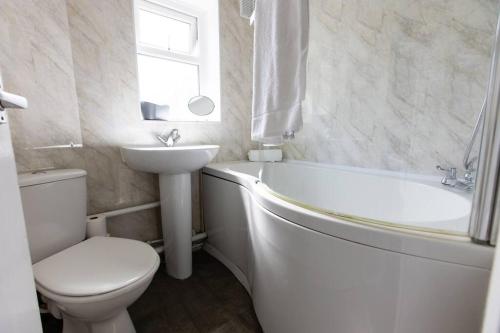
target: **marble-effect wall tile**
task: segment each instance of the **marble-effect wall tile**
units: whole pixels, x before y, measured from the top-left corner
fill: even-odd
[[[47,168],[81,168],[87,170],[88,204],[88,213],[93,214],[159,200],[158,176],[131,170],[122,162],[119,147],[124,144],[157,143],[155,137],[166,128],[178,128],[182,137],[182,143],[218,144],[222,147],[215,161],[242,160],[251,146],[250,135],[252,49],[253,31],[246,20],[239,17],[239,2],[235,0],[220,0],[221,91],[221,103],[222,121],[211,123],[178,123],[142,121],[140,116],[133,11],[133,0],[110,0],[104,1],[82,0],[65,0],[57,10],[58,15],[67,19],[65,36],[71,51],[66,67],[61,69],[62,75],[69,72],[73,75],[76,88],[75,98],[70,100],[78,103],[79,118],[71,123],[81,129],[83,148],[34,150],[16,144],[16,158],[19,171]],[[110,223],[111,234],[144,240],[158,235],[159,214],[144,212],[113,219]],[[199,193],[198,188],[199,175],[193,174],[193,224],[196,229],[200,229]],[[20,128],[20,123],[12,123],[13,129]]]
[[[73,143],[81,143],[80,126],[68,21],[65,0],[49,0],[45,1],[27,0],[5,0],[1,2],[0,19],[0,68],[6,90],[28,97],[29,107],[25,110],[9,111],[12,138],[15,152],[22,164],[29,164],[29,150],[33,148]]]
[[[160,208],[143,211],[114,217],[107,219],[107,226],[108,232],[115,237],[119,237],[139,240],[144,241],[162,239],[161,226],[160,220],[161,218]]]
[[[481,105],[487,82],[491,50],[498,6],[494,0],[421,0],[311,0],[311,28],[307,95],[304,105],[304,127],[294,140],[284,146],[285,155],[290,158],[353,166],[430,174],[436,164],[460,166],[463,152]],[[43,13],[35,20],[57,35],[45,49],[33,47],[20,38],[17,45],[20,50],[29,49],[34,55],[37,71],[22,62],[15,63],[21,73],[38,77],[56,74],[60,78],[50,84],[63,92],[57,97],[44,98],[41,82],[30,83],[27,95],[33,101],[40,100],[40,111],[56,104],[55,110],[77,110],[78,119],[63,120],[63,129],[50,123],[37,123],[27,126],[14,118],[11,125],[14,133],[29,133],[29,142],[20,135],[14,141],[19,171],[49,167],[86,169],[88,173],[89,214],[121,208],[158,200],[157,176],[131,170],[121,161],[119,145],[133,143],[154,143],[156,134],[167,128],[178,128],[185,143],[210,143],[222,145],[217,161],[241,160],[252,146],[250,134],[252,42],[253,32],[247,21],[240,18],[238,0],[220,0],[222,123],[179,123],[145,122],[140,119],[132,0],[93,1],[89,0],[53,0],[46,2],[23,0],[28,11]],[[110,223],[113,234],[142,239],[158,236],[158,215],[152,211],[115,219]],[[38,150],[28,149],[31,142],[77,142],[80,129],[83,148]],[[1,10],[0,17],[11,25],[0,24],[0,37],[13,39],[19,33],[32,34],[33,25],[28,22],[21,32],[12,33],[13,19],[22,14],[6,17],[8,11]],[[199,228],[200,222],[197,174],[193,174],[194,225]],[[21,94],[24,82],[8,73],[6,80]],[[0,62],[10,60],[8,51],[0,49]],[[51,59],[60,59],[60,68],[47,65]],[[18,11],[11,3],[10,12]]]
[[[310,0],[311,25],[307,96],[304,105],[304,127],[295,140],[285,145],[285,153],[288,158],[300,159],[361,167],[432,174],[437,164],[461,167],[461,160],[485,94],[498,9],[497,1],[483,0],[436,1],[432,0],[413,1],[405,0]]]

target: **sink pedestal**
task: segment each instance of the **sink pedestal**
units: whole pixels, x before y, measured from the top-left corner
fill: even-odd
[[[192,272],[192,238],[191,183],[191,173],[184,173],[175,175],[159,174],[159,180],[161,207],[162,229],[163,233],[167,274],[177,279],[185,279],[191,276]]]
[[[193,146],[177,146],[173,147],[157,146],[127,146],[121,147],[122,160],[132,169],[140,171],[159,174],[162,226],[167,270],[167,274],[178,279],[186,279],[192,274],[192,223],[191,200],[191,173],[199,170],[212,161],[220,147],[216,145],[195,145]]]

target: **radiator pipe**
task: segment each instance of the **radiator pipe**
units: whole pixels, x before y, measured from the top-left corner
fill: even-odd
[[[137,206],[105,212],[97,214],[95,215],[102,215],[108,218],[127,214],[131,213],[150,209],[160,207],[160,202],[159,201]],[[204,232],[192,235],[192,242],[194,243],[203,241],[207,238],[207,234]],[[154,245],[158,244],[163,243],[163,239],[159,239],[157,240],[147,241],[147,243],[154,247]]]

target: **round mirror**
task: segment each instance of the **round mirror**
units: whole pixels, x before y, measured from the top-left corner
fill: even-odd
[[[208,97],[204,96],[199,95],[201,96],[196,96],[191,98],[188,103],[188,107],[191,112],[196,115],[200,116],[204,116],[208,115],[212,113],[215,107],[215,106],[214,102]]]

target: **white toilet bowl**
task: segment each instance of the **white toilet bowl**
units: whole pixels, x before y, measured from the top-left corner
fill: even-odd
[[[49,170],[20,174],[18,179],[19,183],[36,286],[54,316],[63,319],[63,333],[129,333],[135,330],[126,309],[146,290],[158,268],[160,260],[158,254],[148,245],[142,242],[126,239],[106,237],[94,237],[84,241],[87,220],[86,171],[77,169]]]
[[[36,284],[37,288],[49,306],[49,310],[55,317],[63,319],[63,333],[108,333],[112,332],[131,333],[135,331],[126,308],[132,304],[148,287],[159,265],[160,260],[158,254],[147,244],[131,240],[107,237],[94,237],[64,250],[33,265]]]

